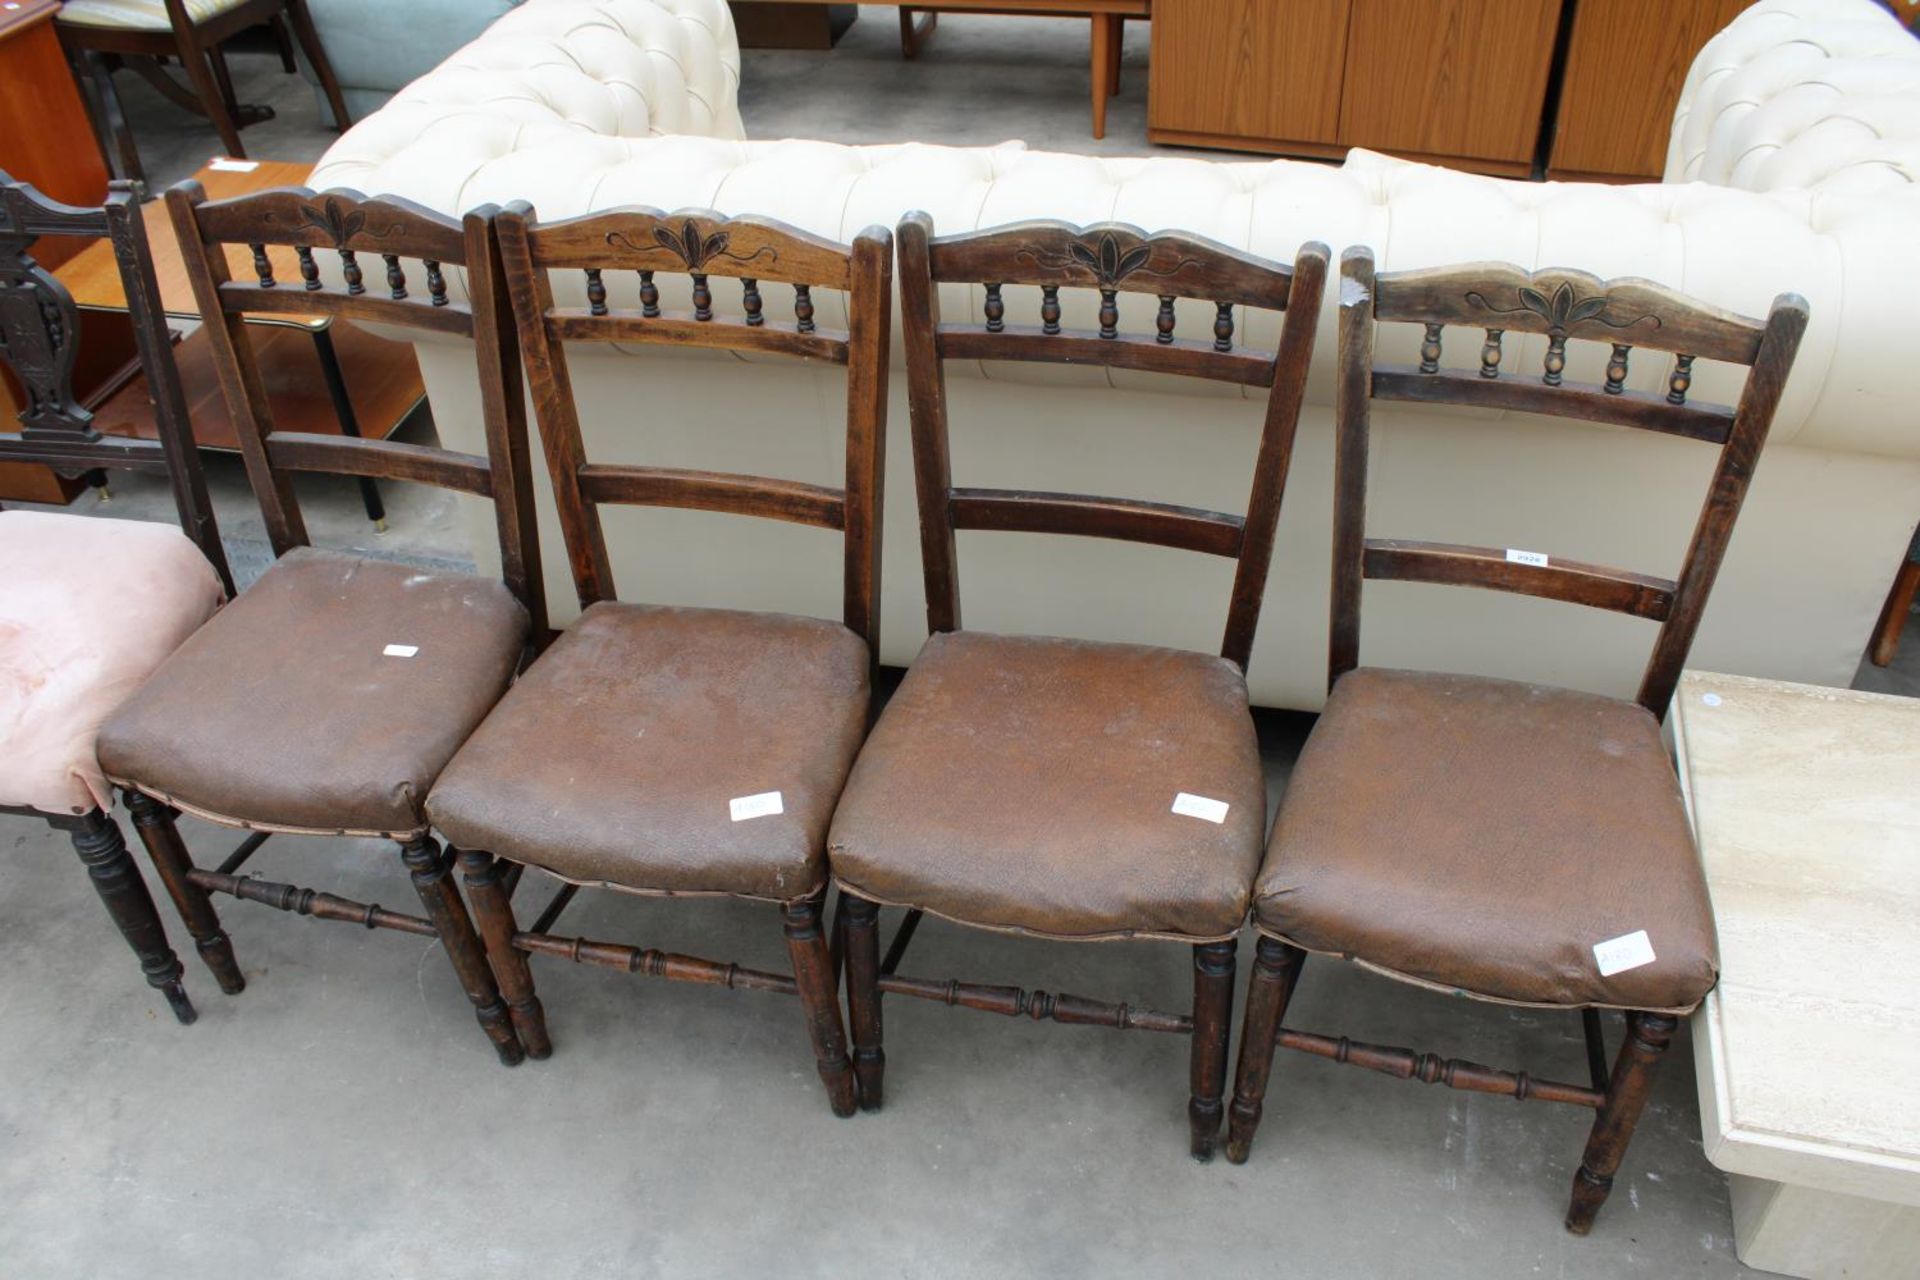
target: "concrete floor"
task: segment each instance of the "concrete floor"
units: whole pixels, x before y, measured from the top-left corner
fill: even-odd
[[[0,823],[0,1239],[0,1277],[671,1276],[1041,1276],[1724,1277],[1753,1274],[1734,1259],[1725,1181],[1702,1157],[1690,1044],[1679,1036],[1613,1198],[1590,1240],[1567,1237],[1559,1223],[1585,1131],[1584,1113],[1415,1086],[1285,1054],[1250,1164],[1197,1166],[1185,1156],[1185,1043],[1177,1038],[1036,1025],[898,999],[888,1003],[888,1109],[841,1122],[827,1112],[793,1003],[535,961],[558,1049],[550,1062],[498,1067],[435,944],[292,918],[250,903],[223,909],[251,987],[223,998],[176,927],[201,1021],[182,1029],[144,984],[63,839],[27,819]],[[899,65],[891,12],[870,10],[836,54],[747,53],[744,104],[750,135],[1029,142],[1085,151],[1085,30],[1079,23],[947,18],[921,63]],[[1294,1024],[1580,1079],[1578,1019],[1446,1000],[1332,963],[1311,963],[1295,1005]],[[1188,997],[1186,954],[1165,944],[1049,945],[928,923],[906,968],[1178,1008]],[[785,959],[774,911],[760,904],[629,899],[585,894],[562,922],[566,930],[778,968]],[[465,544],[447,501],[425,490],[392,489],[390,531],[374,535],[349,485],[318,479],[305,488],[318,541],[431,560],[460,560]],[[415,899],[392,851],[378,842],[276,836],[248,867],[256,873],[410,911]],[[243,96],[275,102],[281,117],[246,135],[258,156],[315,157],[328,141],[305,88],[263,57],[236,59]],[[171,181],[218,149],[209,130],[129,84],[150,178]],[[264,541],[237,465],[212,461],[214,497],[242,574],[264,562]],[[1129,39],[1127,88],[1113,114],[1109,148],[1143,151],[1143,29]],[[1310,718],[1263,713],[1262,736],[1275,802]],[[165,493],[128,476],[105,507],[88,494],[75,510],[166,519]],[[1920,639],[1888,673],[1863,668],[1859,686],[1920,695]],[[218,861],[235,836],[189,819],[183,827],[204,862]],[[530,875],[522,902],[542,903],[552,884]],[[430,439],[424,415],[405,430]]]

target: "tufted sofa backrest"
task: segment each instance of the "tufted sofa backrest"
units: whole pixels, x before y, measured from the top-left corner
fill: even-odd
[[[1703,181],[1752,190],[1810,189],[1864,191],[1920,184],[1920,41],[1873,0],[1762,0],[1709,41],[1692,65],[1675,115],[1665,181]]]

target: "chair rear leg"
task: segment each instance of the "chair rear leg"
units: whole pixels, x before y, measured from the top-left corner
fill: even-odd
[[[1277,1036],[1298,980],[1305,956],[1304,951],[1263,935],[1258,940],[1255,963],[1248,988],[1235,1081],[1235,1092],[1229,1113],[1228,1161],[1238,1164],[1248,1160],[1252,1139],[1260,1122]]]
[[[783,904],[784,929],[794,974],[820,1074],[836,1116],[851,1116],[856,1110],[856,1083],[847,1052],[847,1041],[827,939],[822,926],[822,894],[810,898]]]
[[[1189,1115],[1191,1134],[1190,1155],[1203,1162],[1211,1160],[1223,1112],[1223,1098],[1230,1033],[1237,939],[1193,947],[1194,985]]]
[[[351,126],[353,121],[347,110],[339,82],[313,22],[306,0],[288,0],[287,12],[300,45],[320,82],[323,94],[333,115],[336,130],[343,132]]]
[[[136,790],[126,789],[125,796],[135,827],[160,878],[195,943],[203,962],[215,977],[222,992],[230,995],[242,993],[246,985],[230,940],[224,930],[208,893],[189,879],[194,864],[178,832],[176,810]]]
[[[198,1017],[182,985],[184,967],[168,942],[160,916],[116,823],[97,807],[67,825],[71,842],[81,861],[86,865],[94,888],[121,933],[139,959],[149,985],[162,992],[179,1023],[192,1024]]]
[[[215,128],[228,155],[234,158],[244,158],[245,154],[234,117],[228,109],[225,95],[216,76],[211,59],[216,51],[203,49],[191,35],[183,34],[179,37],[178,54],[202,109]]]
[[[1610,1193],[1614,1179],[1650,1093],[1656,1069],[1678,1024],[1670,1015],[1640,1013],[1629,1016],[1627,1036],[1616,1059],[1605,1102],[1591,1130],[1581,1165],[1574,1177],[1571,1200],[1565,1223],[1568,1232],[1583,1236],[1588,1234],[1598,1213]]]
[[[847,997],[853,1042],[853,1062],[858,1084],[860,1108],[875,1112],[882,1108],[885,1056],[883,1047],[881,994],[878,985],[881,970],[878,929],[878,905],[843,889]]]
[[[478,935],[451,879],[451,860],[430,836],[422,835],[403,843],[399,849],[417,892],[454,969],[475,1008],[477,1019],[505,1065],[516,1066],[524,1059],[524,1051],[492,973]]]
[[[541,1002],[536,993],[527,957],[512,945],[516,925],[503,871],[505,863],[482,851],[462,850],[459,855],[469,899],[494,977],[507,1004],[514,1029],[528,1057],[539,1060],[551,1057],[552,1047]]]

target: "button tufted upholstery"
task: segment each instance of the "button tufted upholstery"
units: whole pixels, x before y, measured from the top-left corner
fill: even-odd
[[[1920,42],[1880,6],[1855,0],[1763,0],[1709,42],[1692,66],[1675,117],[1666,172],[1667,182],[1700,180],[1753,190],[1820,189],[1854,191],[1892,190],[1920,182]]]
[[[1385,271],[1483,259],[1649,277],[1754,316],[1786,289],[1808,297],[1813,320],[1695,654],[1706,664],[1832,684],[1847,681],[1912,526],[1920,475],[1920,364],[1903,357],[1920,257],[1920,184],[1895,121],[1855,129],[1847,163],[1814,164],[1855,107],[1870,120],[1920,79],[1887,41],[1910,40],[1868,0],[1768,0],[1735,22],[1696,66],[1674,141],[1700,159],[1667,183],[1630,186],[1502,181],[1355,151],[1341,167],[1302,162],[1076,156],[1002,146],[849,146],[811,140],[744,141],[734,100],[739,60],[723,0],[531,0],[334,144],[313,181],[401,195],[448,212],[524,198],[546,219],[628,204],[760,212],[838,240],[923,208],[945,234],[1040,217],[1182,228],[1283,261],[1308,239],[1373,246]],[[1373,504],[1380,534],[1521,546],[1665,573],[1677,564],[1699,497],[1685,445],[1505,415],[1409,410],[1384,414]],[[951,364],[957,482],[1130,493],[1218,509],[1238,508],[1260,397],[1141,372]],[[598,453],[670,466],[750,468],[829,484],[841,407],[815,373],[776,360],[650,350],[578,354],[572,380]],[[1035,549],[1015,535],[969,535],[969,620],[1001,630],[1211,649],[1226,587],[1177,554],[1090,546]],[[1631,622],[1612,629],[1532,601],[1402,597],[1370,608],[1370,662],[1482,672],[1627,692],[1648,643]],[[1256,702],[1311,707],[1323,697],[1334,307],[1324,313],[1269,597],[1249,675]],[[804,571],[784,529],[705,543],[682,513],[644,512],[613,547],[619,575],[655,600],[835,615],[837,584]],[[1739,128],[1803,130],[1770,158],[1734,139],[1737,112],[1708,62],[1743,65],[1741,49],[1817,47],[1830,33],[1842,65],[1851,85],[1812,108],[1762,101]],[[906,662],[924,635],[913,502],[889,503],[882,660]],[[435,415],[455,437],[479,416],[458,348],[419,347]],[[891,491],[912,494],[903,377],[893,379]],[[557,621],[572,614],[560,538],[548,512],[549,582]],[[980,292],[955,285],[941,295],[949,321],[980,318]],[[1633,360],[1630,387],[1663,390],[1668,363],[1650,352]],[[1508,340],[1508,368],[1539,368],[1544,337]],[[1737,375],[1702,364],[1695,397],[1726,398]],[[1567,376],[1599,382],[1605,350],[1576,350]],[[1154,300],[1125,298],[1121,327],[1151,331]],[[1240,341],[1271,346],[1279,318],[1244,318]],[[1382,358],[1409,358],[1418,334],[1383,330]],[[1477,509],[1426,497],[1462,485],[1486,492]],[[1068,294],[1065,323],[1089,325],[1096,300]],[[1207,330],[1211,307],[1182,302],[1181,331]],[[686,306],[685,278],[659,277],[666,305]],[[1456,335],[1445,361],[1473,365],[1478,344]],[[842,300],[819,292],[820,323],[843,323]],[[584,296],[584,280],[563,272],[552,282],[561,298]],[[1010,319],[1038,305],[1031,291],[1007,290]],[[1153,593],[1163,606],[1143,621],[1127,590]],[[640,549],[661,538],[685,550],[669,563]],[[1766,90],[1761,59],[1732,77]],[[716,288],[717,311],[739,313],[738,291]],[[719,405],[726,430],[696,429]]]

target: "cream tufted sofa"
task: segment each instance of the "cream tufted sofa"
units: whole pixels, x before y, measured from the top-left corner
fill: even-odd
[[[1385,270],[1487,258],[1649,277],[1756,316],[1784,289],[1809,298],[1814,320],[1694,654],[1710,669],[1845,685],[1920,508],[1920,353],[1912,318],[1920,270],[1920,61],[1911,38],[1867,0],[1765,0],[1701,53],[1677,116],[1668,181],[1629,187],[1501,181],[1356,153],[1344,164],[1100,158],[1001,147],[847,146],[808,140],[744,141],[735,99],[740,65],[724,0],[530,0],[333,146],[314,182],[399,194],[447,211],[526,198],[547,218],[630,203],[764,213],[838,239],[922,207],[948,232],[1038,217],[1183,228],[1282,260],[1307,239],[1374,246]],[[1371,532],[1533,549],[1665,574],[1675,570],[1701,497],[1712,450],[1669,438],[1507,415],[1428,410],[1377,415]],[[990,365],[951,378],[956,482],[1102,491],[1239,510],[1260,404],[1157,375]],[[598,455],[835,481],[841,406],[835,374],[777,362],[653,349],[576,359],[573,381]],[[961,535],[962,591],[969,626],[1212,647],[1219,642],[1231,564],[1159,548],[982,533]],[[1525,598],[1387,583],[1368,588],[1366,658],[1630,692],[1651,638],[1650,624]],[[835,614],[838,565],[826,534],[702,513],[615,511],[607,519],[625,596]],[[1311,708],[1323,695],[1330,523],[1333,306],[1323,320],[1250,686],[1261,703]],[[905,663],[925,637],[903,377],[892,390],[883,657]],[[421,361],[442,435],[480,447],[471,357],[424,343]],[[547,557],[557,618],[573,611],[564,553],[549,511]],[[1662,387],[1668,365],[1650,355],[1634,363],[1630,386]],[[1605,352],[1583,351],[1568,374],[1598,382]],[[957,289],[943,300],[949,318],[978,314],[979,299]],[[1729,371],[1702,367],[1695,395],[1726,393]],[[1266,317],[1242,327],[1246,342],[1271,344],[1278,323]],[[1460,333],[1446,360],[1474,364],[1479,343]],[[1538,367],[1541,338],[1508,355],[1511,368]],[[1122,325],[1151,326],[1152,299],[1123,310]],[[486,555],[492,526],[476,519],[475,552]],[[1038,304],[1010,289],[1011,315]]]

